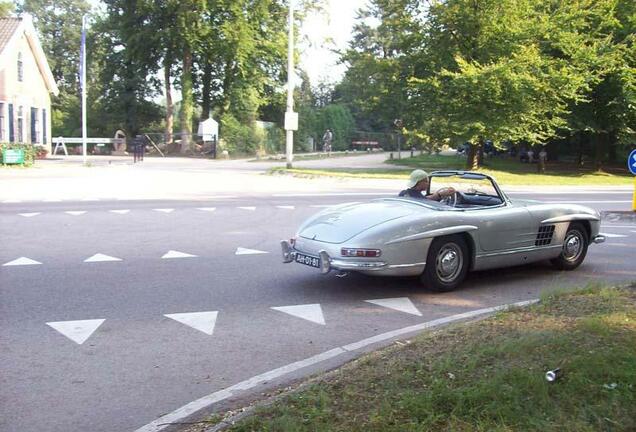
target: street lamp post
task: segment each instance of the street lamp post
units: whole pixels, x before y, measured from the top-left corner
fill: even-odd
[[[292,168],[293,154],[293,131],[298,129],[298,114],[293,111],[293,94],[294,90],[293,75],[294,64],[293,57],[294,42],[293,35],[294,1],[295,0],[289,0],[289,9],[288,28],[289,32],[288,41],[288,61],[287,104],[285,116],[286,144],[286,166],[288,169]]]

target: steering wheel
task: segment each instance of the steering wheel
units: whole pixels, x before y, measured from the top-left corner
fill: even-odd
[[[442,203],[446,205],[454,207],[467,201],[463,193],[459,191],[455,191],[453,194],[446,197],[439,201]]]
[[[449,195],[440,200],[440,203],[453,207],[458,203],[458,192],[456,192],[451,195]]]

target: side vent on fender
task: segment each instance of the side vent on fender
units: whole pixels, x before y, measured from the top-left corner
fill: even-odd
[[[540,226],[535,243],[535,246],[545,246],[551,244],[555,229],[555,225],[543,225],[545,226]]]

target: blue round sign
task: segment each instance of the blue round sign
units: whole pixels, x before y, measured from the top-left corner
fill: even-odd
[[[628,168],[633,175],[636,175],[636,149],[635,149],[633,150],[632,150],[628,158]]]

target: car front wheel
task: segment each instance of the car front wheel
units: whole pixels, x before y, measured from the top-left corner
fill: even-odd
[[[551,260],[552,265],[559,270],[573,270],[579,266],[583,261],[586,255],[588,249],[589,243],[587,232],[583,226],[579,223],[574,223],[569,226],[564,239],[563,247],[559,256]]]
[[[464,279],[468,271],[469,265],[469,257],[468,248],[465,241],[461,236],[454,235],[434,239],[429,248],[425,269],[420,278],[420,279],[429,289],[440,292],[450,291],[456,288]]]

